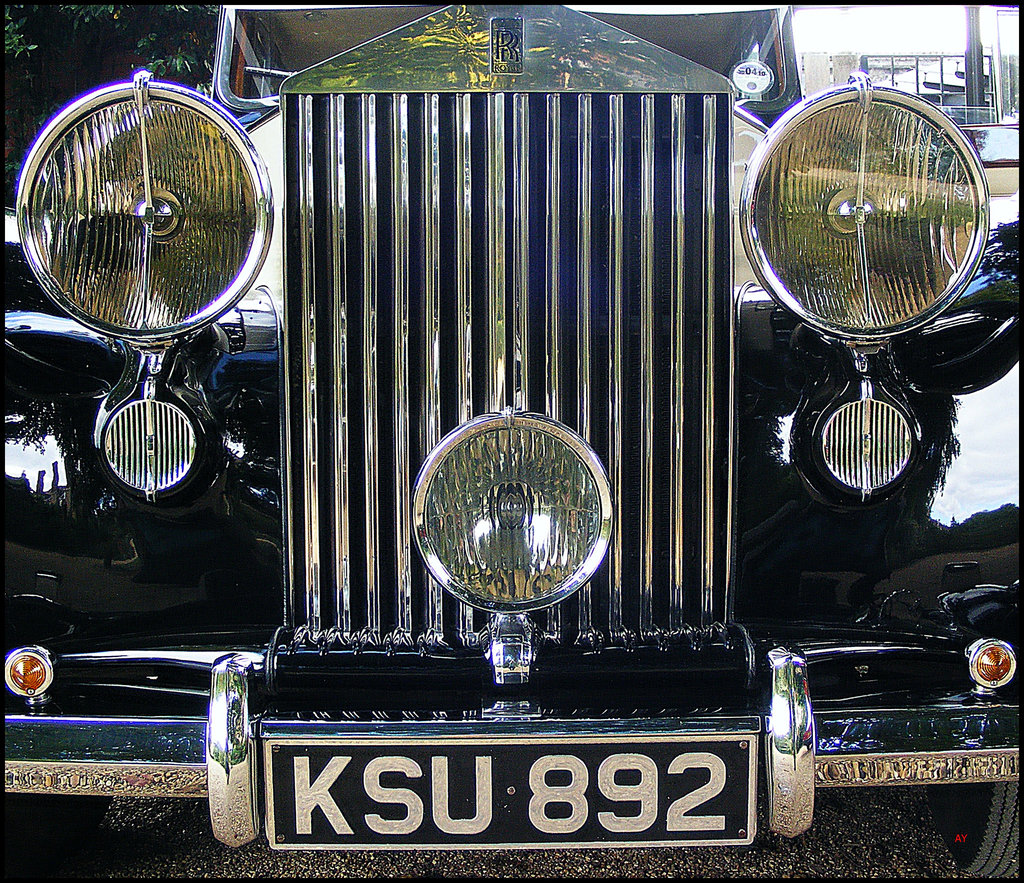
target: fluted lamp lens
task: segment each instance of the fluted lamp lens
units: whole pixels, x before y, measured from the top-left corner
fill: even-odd
[[[19,229],[29,262],[47,293],[78,320],[109,334],[143,342],[169,338],[216,318],[241,297],[264,261],[270,225],[270,192],[266,170],[240,127],[204,96],[182,87],[151,83],[141,112],[130,84],[103,89],[69,107],[46,128],[28,155],[18,192]]]
[[[52,682],[54,673],[52,663],[46,651],[36,647],[21,647],[10,651],[5,658],[5,683],[9,690],[16,695],[29,698],[42,696]]]
[[[1011,656],[1001,647],[995,646],[986,649],[980,654],[977,665],[979,673],[986,682],[1001,682],[1009,673],[1011,669]]]
[[[913,328],[944,308],[969,281],[988,236],[985,175],[972,148],[942,113],[921,99],[882,89],[873,90],[866,108],[850,88],[815,100],[779,121],[751,162],[744,203],[748,216],[743,235],[753,261],[770,292],[812,324],[841,336],[870,338]]]
[[[895,408],[882,401],[867,398],[862,400],[845,404],[832,414],[825,425],[822,435],[822,447],[825,463],[834,478],[848,488],[858,490],[867,495],[891,484],[902,475],[909,461],[913,445],[913,433],[907,419]]]
[[[583,440],[562,425],[538,415],[489,415],[464,425],[445,438],[429,456],[418,478],[414,502],[417,540],[430,574],[453,594],[476,607],[493,611],[522,611],[543,607],[565,598],[588,580],[603,559],[610,535],[611,507],[607,478],[599,460]]]
[[[47,676],[46,670],[42,661],[35,657],[29,656],[22,656],[12,666],[11,675],[13,680],[22,690],[30,694],[38,691],[45,681]]]

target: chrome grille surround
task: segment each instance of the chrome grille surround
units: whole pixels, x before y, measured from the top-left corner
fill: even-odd
[[[537,617],[547,641],[595,646],[685,640],[727,618],[731,547],[727,493],[731,477],[732,304],[729,217],[731,98],[726,80],[583,15],[559,8],[524,22],[543,58],[527,59],[523,76],[491,76],[474,48],[438,60],[445,47],[430,34],[481,30],[506,9],[458,7],[434,15],[293,78],[283,86],[288,194],[286,209],[287,530],[289,573],[288,624],[323,646],[441,649],[478,648],[486,618],[443,594],[409,549],[408,503],[412,478],[441,435],[477,416],[510,407],[544,413],[581,434],[609,468],[615,521],[608,560],[577,596]],[[631,63],[600,74],[597,57],[608,52]]]

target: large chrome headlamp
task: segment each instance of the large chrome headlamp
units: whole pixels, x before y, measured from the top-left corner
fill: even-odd
[[[580,437],[560,423],[538,415],[510,413],[478,417],[448,434],[428,456],[417,480],[413,505],[416,538],[430,574],[453,595],[478,608],[499,612],[520,612],[547,606],[567,597],[591,577],[604,558],[611,530],[611,495],[607,477],[598,457]]]
[[[752,155],[740,197],[741,225],[746,250],[757,275],[772,296],[811,325],[841,338],[870,341],[907,331],[931,319],[953,301],[970,280],[979,263],[988,235],[988,197],[984,171],[973,147],[947,116],[923,99],[890,89],[873,89],[862,75],[850,85],[811,97],[780,118]]]
[[[106,334],[144,345],[165,341],[216,319],[244,295],[262,264],[269,242],[272,218],[269,176],[241,126],[200,93],[175,85],[152,82],[144,71],[131,83],[105,87],[73,103],[49,123],[30,150],[19,183],[17,205],[19,231],[30,266],[51,298],[79,321]]]

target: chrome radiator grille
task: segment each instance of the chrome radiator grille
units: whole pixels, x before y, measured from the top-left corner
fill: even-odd
[[[588,587],[536,620],[550,640],[588,645],[666,641],[725,618],[730,538],[727,513],[731,345],[729,198],[731,102],[726,94],[474,93],[287,95],[286,315],[290,624],[341,646],[475,647],[486,618],[447,596],[426,576],[410,534],[410,491],[423,458],[446,432],[477,414],[513,408],[544,413],[578,430],[604,461],[614,490],[615,520],[609,556]]]

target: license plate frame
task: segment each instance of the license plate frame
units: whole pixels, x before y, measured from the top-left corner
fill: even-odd
[[[263,737],[266,828],[271,848],[283,850],[338,850],[603,848],[633,846],[742,846],[752,844],[756,831],[758,732],[570,732],[562,733],[452,732],[436,735],[371,734],[357,733]],[[716,774],[725,774],[718,791]]]

